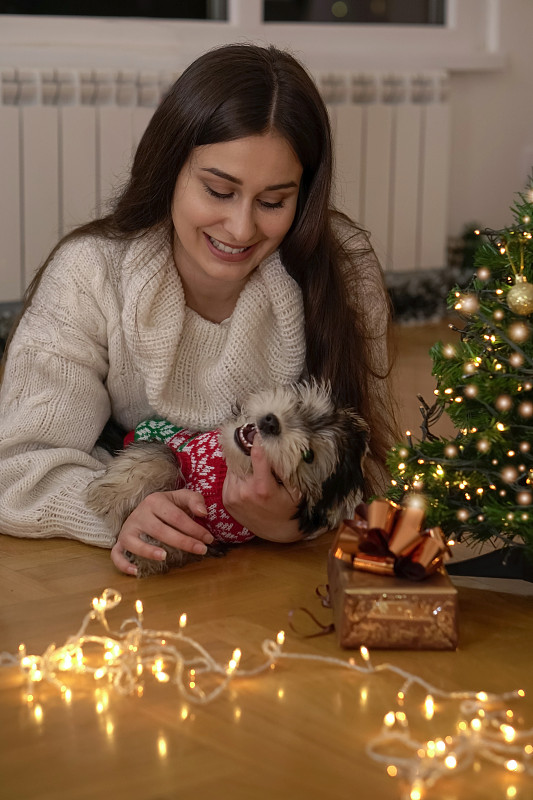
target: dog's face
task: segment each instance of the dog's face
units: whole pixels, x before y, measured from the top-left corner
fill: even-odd
[[[333,528],[345,517],[352,515],[356,504],[360,501],[363,484],[362,461],[366,452],[369,432],[366,423],[352,410],[335,408],[328,390],[322,383],[310,382],[288,387],[279,387],[250,396],[236,414],[236,418],[221,425],[220,440],[229,470],[244,476],[251,471],[250,451],[254,439],[258,432],[273,473],[284,485],[301,493],[298,515],[302,532],[309,535],[325,528]]]

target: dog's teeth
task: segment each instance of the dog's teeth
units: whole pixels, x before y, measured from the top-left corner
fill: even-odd
[[[257,431],[256,426],[250,423],[248,423],[235,430],[235,434],[236,440],[245,453],[250,454],[254,438]]]

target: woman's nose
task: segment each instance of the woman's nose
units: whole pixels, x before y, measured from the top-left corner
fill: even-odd
[[[253,210],[249,205],[243,203],[241,204],[235,204],[229,212],[225,222],[225,228],[232,237],[232,242],[240,244],[248,244],[256,233],[257,227],[254,217]]]

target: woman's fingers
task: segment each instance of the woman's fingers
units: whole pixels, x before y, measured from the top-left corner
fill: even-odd
[[[111,559],[116,568],[122,572],[128,574],[133,575],[137,575],[137,567],[129,561],[129,560],[125,555],[121,544],[117,540],[111,551]]]
[[[146,497],[124,522],[116,543],[111,552],[112,562],[122,571],[133,575],[137,572],[129,561],[126,552],[130,552],[139,557],[157,560],[163,560],[167,557],[164,549],[144,540],[143,534],[169,546],[203,556],[207,550],[206,545],[213,543],[213,537],[208,530],[193,519],[193,517],[205,517],[207,513],[202,495],[188,490],[176,490],[171,492],[154,493]]]

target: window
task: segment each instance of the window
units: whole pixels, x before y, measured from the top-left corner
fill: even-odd
[[[208,20],[227,20],[227,0],[36,0],[0,0],[0,14],[23,15],[70,16],[154,18]]]
[[[343,22],[376,24],[445,25],[445,0],[347,0],[343,2],[331,0],[264,0],[264,22]]]
[[[336,5],[336,0],[0,0],[0,68],[13,69],[38,66],[56,69],[84,66],[103,69],[168,70],[175,72],[186,67],[198,54],[225,42],[240,41],[270,41],[297,54],[314,73],[334,70],[369,71],[442,69],[454,72],[502,69],[507,61],[500,42],[500,17],[504,13],[503,0],[346,0]],[[365,22],[353,22],[349,16],[356,9],[365,18]],[[331,8],[343,11],[345,6],[347,14],[333,19]],[[318,14],[320,5],[330,15],[325,22]],[[410,16],[417,10],[417,22]]]

